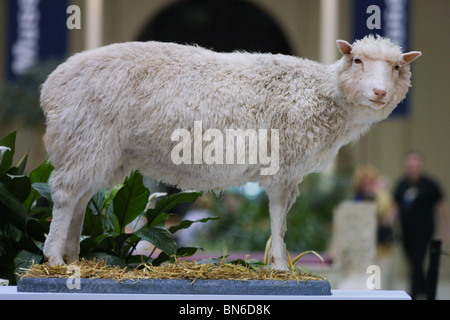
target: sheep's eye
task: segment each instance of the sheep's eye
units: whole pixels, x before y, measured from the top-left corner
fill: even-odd
[[[360,59],[356,58],[353,60],[355,64],[361,64],[362,62]]]
[[[397,65],[393,68],[398,71],[400,69],[400,65]]]

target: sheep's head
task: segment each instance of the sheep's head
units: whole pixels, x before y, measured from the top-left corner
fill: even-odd
[[[364,38],[356,41],[352,44],[342,40],[337,41],[338,48],[343,55],[343,61],[341,68],[338,72],[338,86],[349,102],[370,107],[370,108],[390,113],[405,97],[409,87],[411,86],[410,81],[411,74],[409,64],[421,55],[421,52],[413,51],[406,53],[402,53],[401,48],[393,43],[387,38],[368,36]]]

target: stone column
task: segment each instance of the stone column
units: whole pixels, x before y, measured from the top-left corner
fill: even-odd
[[[371,274],[366,273],[368,266],[373,265],[375,261],[376,249],[376,206],[374,202],[364,202],[344,201],[334,210],[334,227],[335,255],[336,265],[339,271],[338,284],[338,289],[368,289],[367,284],[367,280]]]

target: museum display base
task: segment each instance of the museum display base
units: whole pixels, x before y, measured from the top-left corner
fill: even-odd
[[[110,279],[41,278],[24,278],[18,281],[17,292],[24,292],[72,293],[101,293],[124,294],[180,294],[193,295],[197,294],[202,295],[286,295],[331,295],[331,288],[328,280],[292,281],[266,280],[249,280],[245,281],[233,280],[207,280],[201,279],[195,280],[167,279],[151,279],[118,281]]]

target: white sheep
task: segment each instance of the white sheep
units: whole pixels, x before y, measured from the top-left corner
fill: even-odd
[[[52,191],[54,206],[50,231],[45,243],[44,254],[51,264],[60,264],[78,259],[80,234],[86,205],[93,194],[99,189],[121,181],[134,168],[156,180],[181,187],[206,191],[219,190],[253,181],[265,187],[268,195],[272,238],[271,254],[273,267],[278,270],[287,270],[284,236],[286,229],[286,214],[299,194],[298,186],[305,175],[322,170],[336,155],[340,147],[356,139],[374,123],[386,118],[407,94],[411,76],[409,63],[422,54],[415,51],[403,54],[400,48],[384,38],[369,36],[352,44],[341,40],[336,42],[343,57],[329,66],[293,56],[239,52],[218,53],[200,47],[158,42],[133,42],[111,45],[74,55],[52,73],[42,87],[41,102],[47,121],[46,142],[49,159],[55,168],[49,181]],[[210,129],[223,132],[228,129],[276,129],[279,136],[279,170],[274,175],[260,175],[263,164],[175,164],[170,157],[175,144],[171,137],[177,128],[193,132],[195,121],[201,121],[203,131]]]

